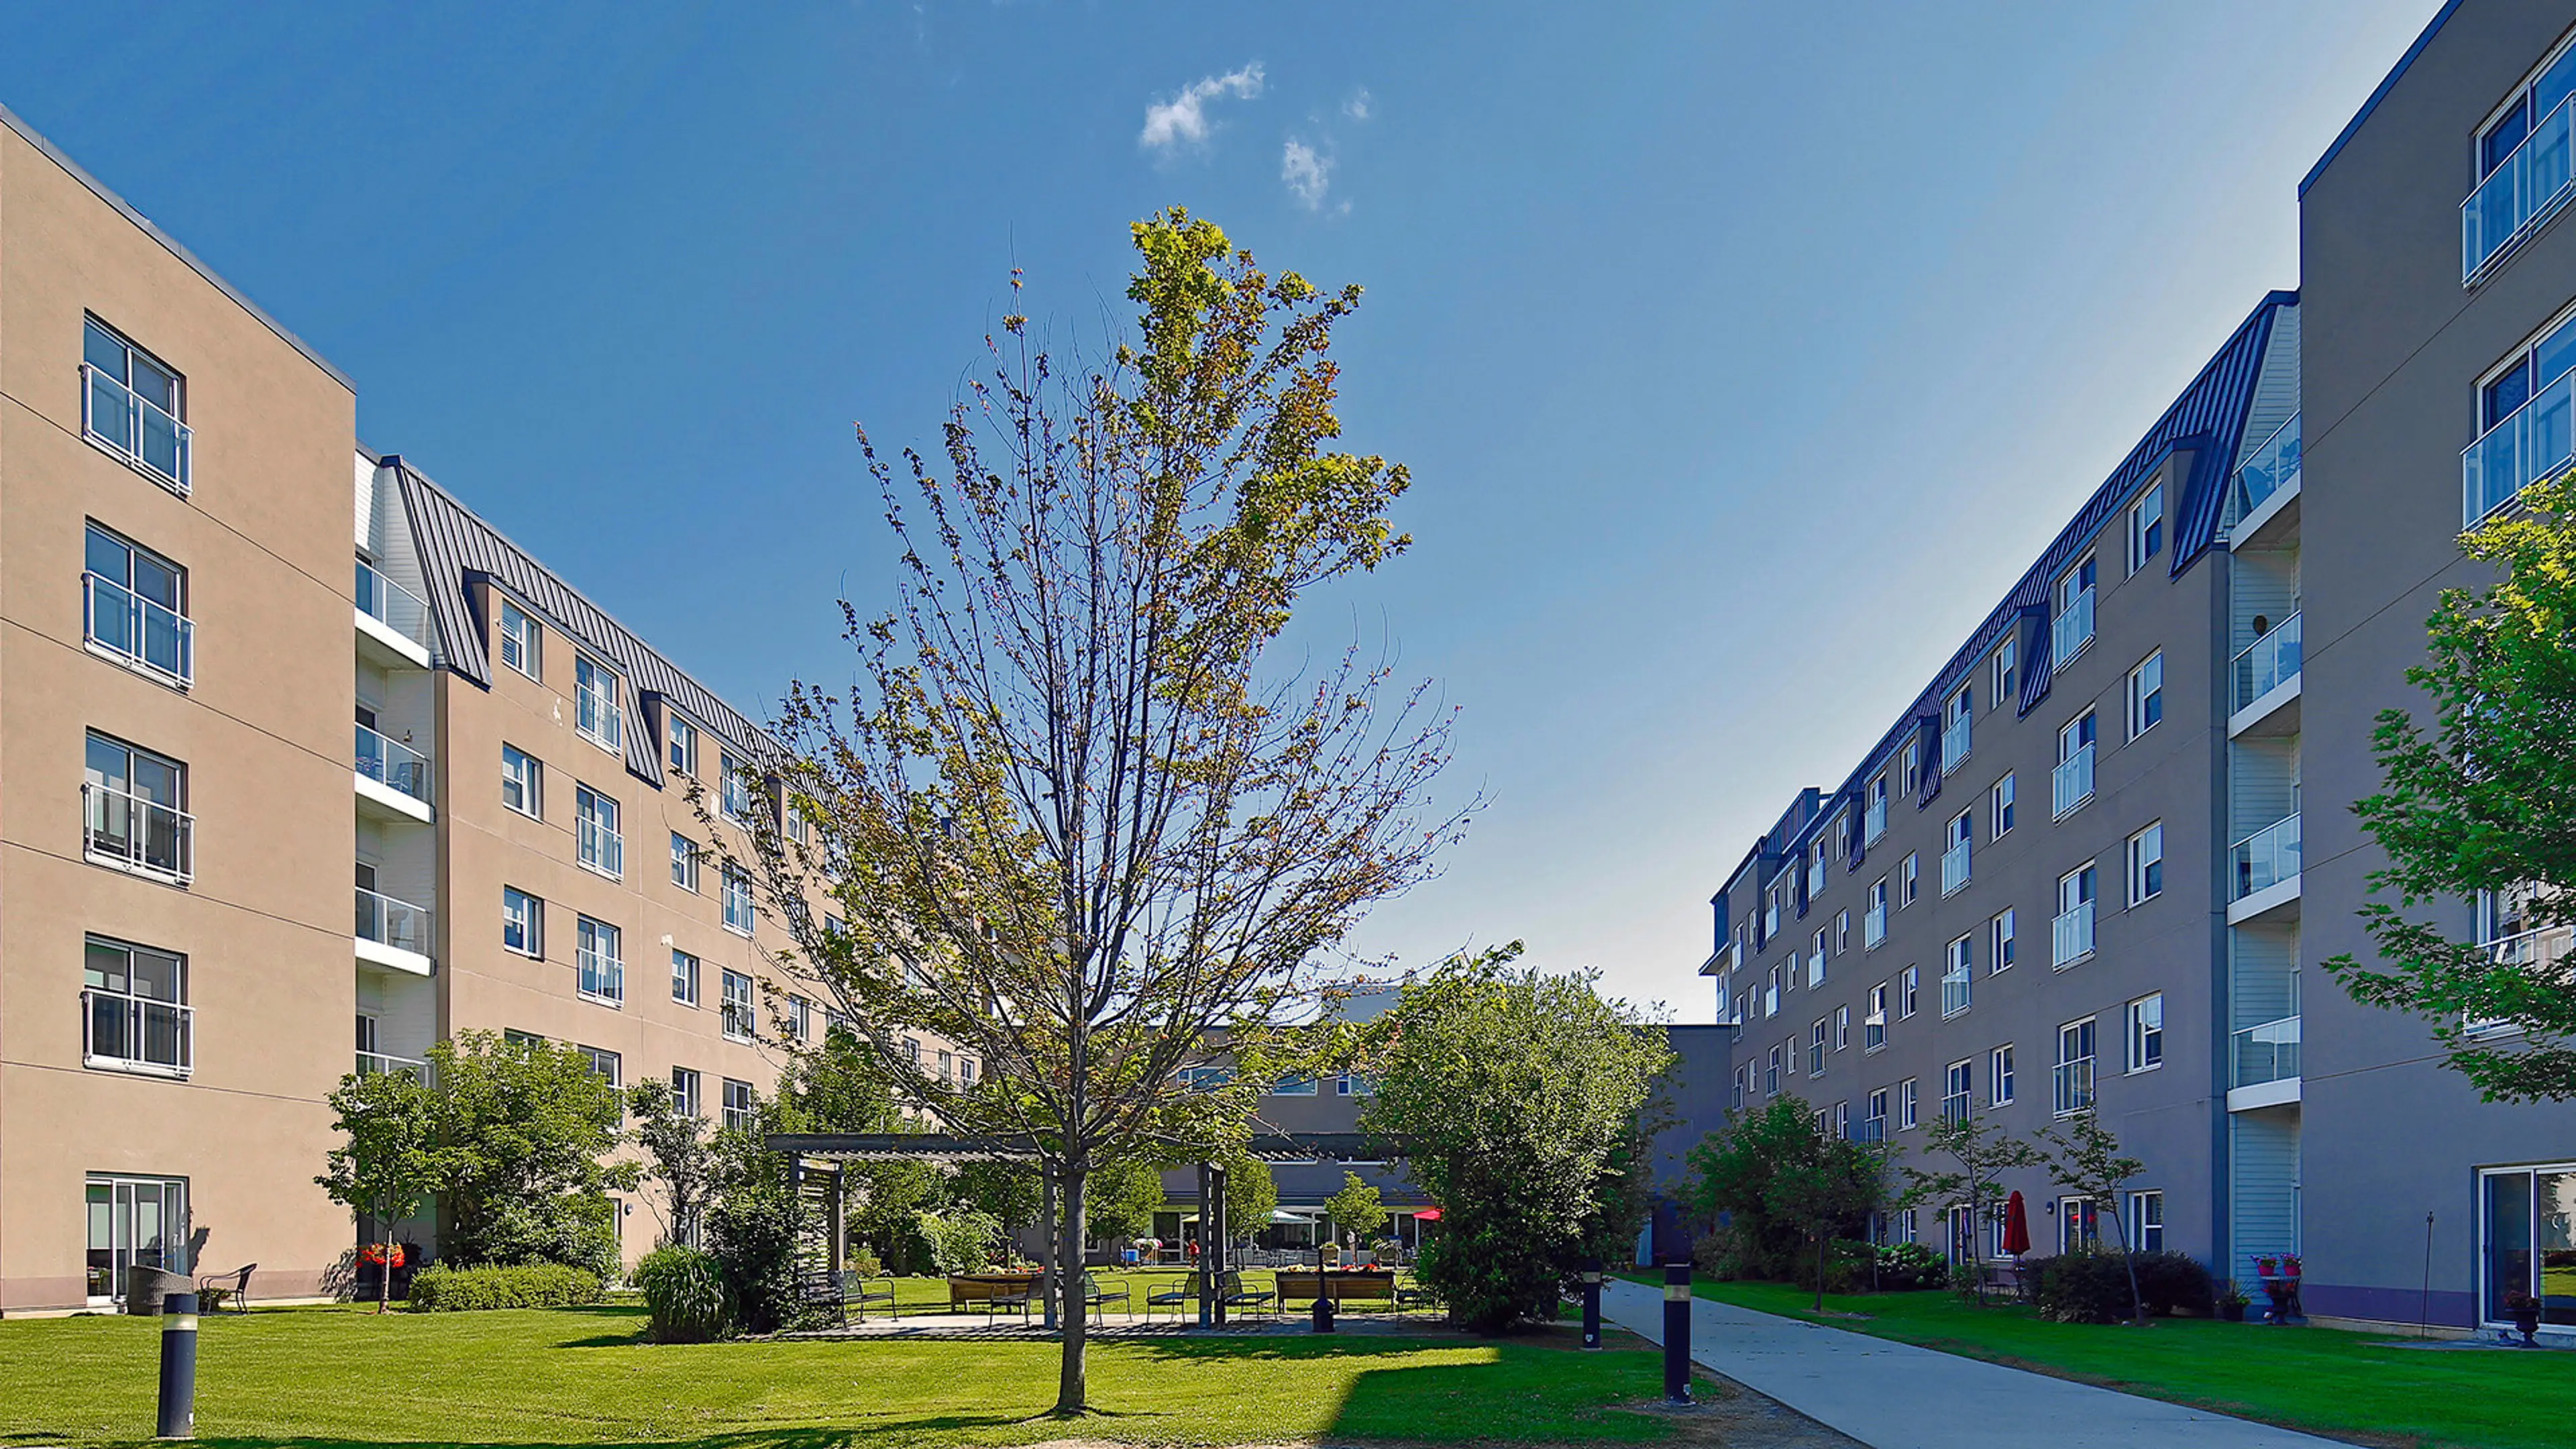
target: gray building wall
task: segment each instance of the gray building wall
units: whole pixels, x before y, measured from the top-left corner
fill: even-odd
[[[2302,191],[2302,268],[2308,342],[2304,375],[2307,831],[2301,958],[2306,982],[2303,1177],[2306,1304],[2317,1315],[2468,1326],[2478,1286],[2478,1169],[2499,1164],[2576,1161],[2576,1105],[2492,1106],[2440,1064],[2424,1022],[2351,1003],[2316,966],[2343,952],[2370,959],[2370,943],[2354,914],[2381,859],[2347,808],[2379,784],[2368,737],[2379,709],[2423,706],[2403,672],[2425,654],[2424,624],[2443,589],[2483,581],[2460,554],[2462,450],[2475,440],[2477,380],[2576,298],[2576,228],[2563,215],[2472,291],[2461,286],[2460,204],[2475,185],[2474,136],[2497,107],[2576,21],[2576,6],[2532,0],[2476,0],[2444,16]],[[2470,906],[2453,901],[2427,913],[2462,940],[2474,929]],[[2427,1213],[2432,1215],[2429,1297],[2425,1294]]]

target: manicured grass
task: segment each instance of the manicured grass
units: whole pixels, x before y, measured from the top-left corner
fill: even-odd
[[[1695,1290],[1701,1297],[2323,1433],[2373,1443],[2506,1449],[2562,1449],[2576,1437],[2576,1355],[2548,1352],[2478,1351],[2399,1346],[2400,1340],[2319,1328],[2232,1324],[2206,1319],[2159,1319],[2146,1328],[2045,1323],[2023,1306],[1978,1308],[1945,1291],[1826,1297],[1827,1315],[1810,1313],[1811,1293],[1785,1285],[1701,1280]]]
[[[571,1444],[683,1442],[730,1449],[1026,1443],[1063,1438],[1174,1445],[1269,1443],[1301,1439],[1626,1444],[1666,1439],[1674,1423],[1621,1408],[1659,1397],[1659,1355],[1637,1343],[1594,1355],[1569,1350],[1568,1334],[1494,1344],[1450,1335],[1095,1340],[1089,1353],[1094,1416],[1074,1424],[1038,1417],[1053,1401],[1058,1348],[1048,1341],[805,1340],[666,1347],[640,1342],[641,1308],[618,1304],[594,1309],[381,1316],[346,1308],[276,1310],[202,1321],[199,1435],[244,1444]],[[127,1442],[150,1438],[159,1324],[141,1318],[0,1320],[0,1442]]]

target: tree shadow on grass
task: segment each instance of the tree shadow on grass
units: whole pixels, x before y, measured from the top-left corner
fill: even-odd
[[[872,1421],[864,1426],[804,1427],[738,1431],[687,1438],[557,1441],[509,1441],[509,1449],[885,1449],[914,1443],[927,1436],[1001,1430],[1036,1429],[1038,1438],[1080,1437],[1080,1421],[1060,1421],[1048,1415],[1025,1417],[1002,1414],[952,1413]],[[431,1439],[407,1440],[306,1437],[204,1437],[193,1442],[208,1449],[480,1449],[492,1441]]]

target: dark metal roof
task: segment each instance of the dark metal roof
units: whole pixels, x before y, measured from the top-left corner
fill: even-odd
[[[474,582],[488,582],[529,606],[582,647],[602,657],[620,675],[626,728],[624,746],[628,772],[657,788],[661,787],[665,704],[675,705],[687,718],[744,754],[758,758],[781,752],[773,736],[714,695],[437,484],[393,454],[385,454],[379,465],[395,470],[404,509],[416,545],[442,662],[454,673],[488,690],[493,675],[487,647],[488,622],[476,615]]]
[[[2298,185],[2298,196],[2303,197],[2368,119],[2460,5],[2462,0],[2447,0]]]

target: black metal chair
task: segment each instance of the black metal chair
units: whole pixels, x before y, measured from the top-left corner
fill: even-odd
[[[1240,1272],[1227,1272],[1220,1279],[1220,1303],[1230,1310],[1236,1308],[1257,1309],[1266,1316],[1275,1316],[1276,1296],[1274,1292],[1249,1290]]]
[[[1095,1274],[1086,1270],[1082,1277],[1082,1290],[1085,1304],[1098,1318],[1105,1327],[1106,1322],[1107,1304],[1128,1301],[1131,1295],[1125,1290],[1106,1290],[1102,1288]]]
[[[1182,1280],[1176,1288],[1150,1293],[1146,1299],[1146,1320],[1150,1322],[1156,1307],[1167,1306],[1174,1307],[1176,1318],[1184,1317],[1184,1308],[1198,1299],[1197,1275],[1194,1273]]]
[[[872,1304],[882,1304],[890,1317],[900,1318],[892,1280],[884,1280],[885,1286],[881,1291],[868,1288],[868,1280],[855,1270],[844,1270],[841,1274],[841,1297],[844,1305],[856,1305],[858,1322],[866,1323],[868,1307]]]
[[[254,1262],[235,1270],[202,1276],[196,1280],[201,1298],[215,1292],[221,1293],[226,1304],[236,1313],[248,1314],[247,1287],[258,1264]]]

